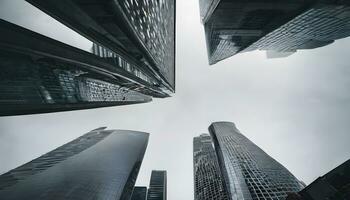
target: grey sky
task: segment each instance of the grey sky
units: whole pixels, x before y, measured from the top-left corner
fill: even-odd
[[[193,199],[192,138],[206,131],[211,122],[224,120],[235,122],[240,131],[290,170],[298,178],[308,184],[316,178],[350,158],[349,134],[350,124],[350,70],[348,62],[348,50],[350,39],[340,40],[329,46],[315,50],[301,51],[287,58],[277,59],[266,59],[264,52],[257,51],[238,55],[212,66],[208,66],[203,29],[199,19],[198,0],[177,0],[177,91],[171,98],[155,100],[151,103],[145,104],[49,114],[0,118],[0,173],[5,172],[45,153],[99,126],[107,126],[111,129],[127,129],[151,132],[149,144],[138,179],[138,185],[148,185],[151,169],[166,169],[168,173],[168,196],[170,200],[186,200]],[[22,0],[0,0],[0,18],[12,16],[12,20],[64,41],[78,47],[88,49],[90,43],[43,16],[38,11],[32,19],[26,15],[30,10]]]

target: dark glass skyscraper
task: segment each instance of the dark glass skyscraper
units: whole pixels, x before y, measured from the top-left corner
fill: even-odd
[[[0,195],[1,199],[12,200],[35,199],[39,200],[56,199],[76,200],[103,199],[111,199],[126,200],[130,199],[132,192],[148,142],[148,133],[125,130],[103,130],[106,128],[98,128],[46,154],[0,176]]]
[[[325,175],[317,179],[297,194],[291,194],[286,200],[346,200],[350,199],[350,160],[348,160],[342,164],[331,171]]]
[[[350,34],[350,5],[349,1],[343,0],[286,0],[282,1],[278,0],[263,1],[259,0],[200,0],[201,19],[205,29],[207,44],[209,63],[212,64],[239,53],[256,50],[267,50],[267,57],[282,57],[290,55],[300,49],[311,49],[321,47],[329,44],[340,38],[348,37]]]
[[[208,134],[203,134],[193,139],[193,156],[194,178],[194,200],[229,200],[225,186],[224,181],[221,175],[220,169],[215,151],[213,145],[211,138]]]
[[[240,200],[282,199],[286,198],[288,192],[297,192],[301,190],[303,186],[288,170],[239,132],[239,131],[233,123],[229,122],[215,122],[208,128],[211,135],[218,158],[221,173],[223,177],[230,199],[233,200],[239,199]]]
[[[151,176],[151,178],[147,196],[147,200],[166,200],[167,198],[167,175],[166,171],[160,170],[153,170]]]
[[[111,0],[97,1],[75,0],[66,0],[62,1],[50,0],[43,1],[39,0],[27,0],[27,1],[86,37],[100,46],[101,50],[108,53],[104,55],[114,55],[120,58],[134,68],[140,70],[148,76],[151,84],[155,84],[165,94],[175,91],[175,0],[140,0],[136,1],[132,0]]]
[[[143,187],[137,186],[138,187],[134,187],[131,199],[129,200],[146,200],[147,196],[147,187]]]
[[[45,1],[27,0],[29,2],[87,38],[91,41],[91,52],[87,52],[46,37],[0,19],[0,64],[2,69],[0,76],[0,116],[7,115],[30,114],[83,109],[110,106],[149,102],[153,98],[165,98],[175,91],[175,1],[139,1],[123,0],[91,1],[69,0],[60,1],[50,0]]]

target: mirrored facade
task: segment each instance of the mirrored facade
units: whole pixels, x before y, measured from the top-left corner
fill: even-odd
[[[80,0],[67,0],[63,2],[54,0],[40,1],[42,0],[27,0],[27,1],[76,31],[100,46],[113,53],[113,56],[117,55],[136,69],[140,71],[150,78],[159,91],[165,97],[175,91],[175,0],[141,0],[137,1],[129,0],[84,1]]]
[[[288,170],[239,132],[239,131],[233,123],[229,122],[215,122],[208,128],[213,141],[216,153],[218,157],[219,166],[227,188],[230,199],[254,200],[269,199],[276,199],[285,200],[287,193],[300,191],[303,187],[300,181],[291,174]]]
[[[152,170],[151,176],[150,183],[147,196],[147,200],[166,200],[167,198],[167,172],[163,170]]]
[[[208,134],[201,134],[201,135],[193,139],[193,159],[194,181],[194,200],[227,200],[229,199],[221,173],[216,154],[213,145],[211,138]]]
[[[105,128],[100,128],[92,131],[48,153],[0,176],[0,197],[7,200],[28,199],[69,199],[73,200],[104,199],[118,199],[123,200],[130,199],[132,192],[147,145],[148,141],[148,133],[123,130],[105,130]]]
[[[327,45],[338,39],[344,38],[350,35],[349,7],[350,3],[342,0],[336,1],[306,0],[288,0],[280,1],[274,0],[270,1],[252,0],[247,1],[237,0],[226,0],[212,1],[200,0],[201,20],[204,25],[207,43],[208,56],[210,64],[214,64],[224,59],[239,53],[257,50],[266,50],[268,57],[272,58],[289,56],[300,49],[313,49]]]

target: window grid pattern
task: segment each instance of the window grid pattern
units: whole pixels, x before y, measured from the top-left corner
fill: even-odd
[[[134,28],[134,32],[138,35],[142,42],[150,53],[151,56],[155,62],[162,75],[167,79],[170,84],[174,84],[174,67],[175,43],[174,45],[175,37],[175,1],[163,0],[119,0],[120,4],[125,12]]]
[[[221,175],[220,170],[214,148],[213,148],[211,139],[208,134],[203,134],[200,136],[194,138],[193,142],[193,146],[194,172],[194,190],[195,200],[229,200],[225,187],[224,189],[224,183]]]
[[[121,56],[105,47],[102,46],[95,43],[94,42],[92,49],[92,53],[112,63],[116,66],[122,68],[128,72],[149,83],[156,83],[156,81],[151,78],[145,73],[139,69],[136,65],[132,64],[125,59]]]
[[[23,180],[33,175],[41,172],[67,159],[72,156],[76,155],[94,145],[103,139],[111,133],[110,131],[96,132],[92,131],[54,150],[13,170],[10,171],[0,176],[0,191],[7,187],[11,186],[22,180]]]
[[[284,200],[286,197],[288,192],[297,192],[301,190],[302,186],[298,180],[284,167],[239,132],[232,123],[228,123],[214,123],[211,134],[215,135],[217,139],[217,145],[216,149],[220,149],[221,159],[222,167],[226,177],[227,183],[229,186],[232,197],[236,196],[238,199],[251,200]]]
[[[299,49],[310,49],[324,46],[330,44],[335,40],[347,37],[350,35],[350,6],[320,5],[312,8],[275,30],[265,36],[244,50],[243,52],[257,50],[255,49],[264,50],[271,50],[279,52],[293,52]]]

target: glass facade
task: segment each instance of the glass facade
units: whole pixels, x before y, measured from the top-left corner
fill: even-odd
[[[204,25],[207,43],[209,63],[213,64],[236,54],[249,51],[258,50],[268,50],[268,57],[283,57],[288,56],[299,49],[311,49],[321,47],[329,44],[338,39],[350,36],[349,28],[350,24],[349,16],[349,4],[345,1],[298,0],[287,0],[283,1],[273,0],[269,1],[255,0],[244,1],[238,0],[220,0],[219,2],[213,1],[200,0],[201,18]]]
[[[24,199],[65,199],[69,200],[115,199],[125,200],[130,199],[135,182],[148,142],[148,134],[141,132],[118,130],[104,130],[104,128],[98,128],[46,154],[0,176],[0,195],[1,199],[11,200]]]
[[[129,22],[133,28],[133,30],[140,40],[140,41],[146,48],[150,57],[151,57],[160,73],[170,85],[175,86],[175,63],[174,59],[175,51],[175,0],[140,0],[136,1],[132,0],[118,0],[119,3]]]
[[[129,200],[146,200],[147,196],[147,187],[141,187],[137,186],[139,187],[134,187],[131,199]]]
[[[151,174],[151,178],[147,196],[147,200],[166,200],[167,198],[167,175],[166,171],[160,170],[153,170]]]
[[[169,95],[175,91],[175,0],[122,0],[90,1],[88,2],[76,0],[68,0],[63,2],[59,2],[55,0],[39,1],[41,0],[27,0],[27,1],[86,37],[94,43],[99,45],[93,47],[93,52],[97,50],[102,57],[110,57],[112,62],[118,61],[115,65],[120,66],[130,73],[138,78],[147,81],[164,93]]]
[[[313,7],[304,12],[285,24],[263,37],[243,51],[250,51],[258,49],[261,50],[268,50],[278,52],[294,52],[300,49],[311,49],[321,47],[332,43],[336,40],[350,36],[350,6],[342,5],[328,5],[320,4]]]
[[[350,160],[348,160],[342,164],[325,175],[317,179],[301,191],[299,193],[299,199],[295,198],[291,195],[288,200],[317,200],[321,199],[334,200],[345,200],[350,199]]]
[[[208,134],[203,134],[193,139],[193,156],[194,178],[194,200],[227,200],[229,199],[224,183],[224,181],[221,175],[219,166],[216,155],[211,138]]]
[[[300,181],[293,176],[288,170],[239,132],[239,131],[233,123],[229,122],[214,122],[209,128],[210,133],[215,147],[220,167],[229,195],[232,200],[238,199],[243,200],[255,200],[268,199],[285,200],[287,193],[300,191],[303,187]]]
[[[127,87],[121,85],[111,78],[104,77],[95,72],[80,68],[75,65],[67,63],[52,62],[44,60],[34,60],[29,56],[17,53],[13,53],[1,51],[0,60],[0,64],[2,71],[0,74],[0,110],[4,110],[3,114],[7,114],[5,110],[9,110],[16,111],[24,108],[17,106],[26,106],[39,112],[41,109],[35,110],[37,106],[43,107],[48,106],[46,111],[50,111],[50,106],[55,105],[67,105],[62,107],[68,110],[72,109],[79,104],[85,104],[87,108],[91,104],[99,103],[102,107],[104,103],[124,104],[146,102],[151,101],[151,97],[136,91],[131,90]]]

